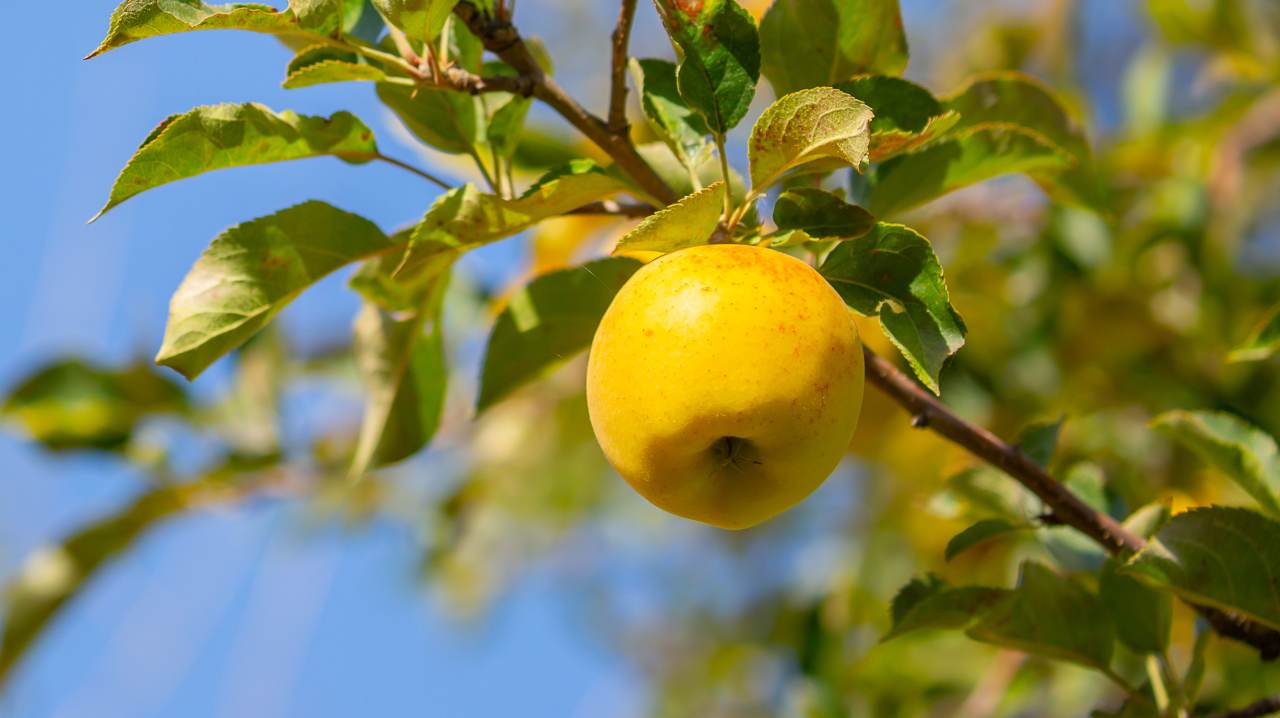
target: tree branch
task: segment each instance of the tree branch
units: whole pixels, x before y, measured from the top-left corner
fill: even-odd
[[[628,204],[608,200],[599,202],[594,202],[572,210],[567,214],[590,215],[611,215],[632,218],[642,218],[653,214],[654,208],[645,204]]]
[[[1092,509],[1018,448],[1007,443],[985,429],[966,422],[888,361],[864,347],[867,379],[913,414],[912,426],[931,429],[999,469],[1036,495],[1050,508],[1055,519],[1078,530],[1091,538],[1113,555],[1125,556],[1141,550],[1146,544],[1145,540],[1129,531],[1109,516]],[[1188,603],[1222,635],[1257,648],[1263,661],[1280,657],[1280,633],[1243,617],[1214,608]]]
[[[1280,696],[1259,700],[1247,706],[1212,715],[1208,718],[1257,718],[1280,713]]]
[[[513,25],[504,19],[485,16],[470,0],[463,0],[454,7],[454,12],[482,42],[487,50],[492,52],[533,83],[533,95],[554,109],[572,125],[609,155],[639,186],[642,190],[663,204],[670,204],[678,199],[675,194],[638,153],[628,136],[611,134],[604,121],[589,112],[573,99],[550,77],[543,71]]]
[[[629,40],[637,5],[637,0],[621,0],[621,4],[617,24],[612,37],[611,87],[608,120],[608,130],[615,135],[626,135],[628,131],[626,112],[627,84],[626,79]]]

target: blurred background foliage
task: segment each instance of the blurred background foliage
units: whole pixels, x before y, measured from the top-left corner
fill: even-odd
[[[1056,528],[1025,531],[943,560],[948,539],[997,507],[1024,506],[1020,490],[938,436],[912,428],[909,415],[870,389],[848,461],[818,494],[795,510],[754,530],[731,534],[679,521],[639,501],[612,475],[593,440],[584,405],[581,357],[471,421],[477,363],[489,325],[511,291],[535,275],[605,253],[634,221],[570,215],[526,233],[527,257],[510,286],[458,272],[445,303],[451,388],[440,433],[430,451],[349,487],[344,476],[360,418],[357,410],[307,435],[281,427],[280,396],[300,385],[348,395],[360,391],[348,345],[299,348],[271,329],[235,354],[232,386],[223,396],[195,398],[169,374],[141,365],[113,368],[83,358],[53,362],[12,387],[3,410],[12,427],[53,452],[94,451],[145,468],[154,483],[122,511],[31,557],[11,579],[5,622],[7,651],[37,636],[43,615],[77,592],[98,566],[128,550],[138,533],[181,512],[263,496],[297,505],[302,523],[401,522],[420,538],[420,577],[432,599],[461,620],[482,621],[495,601],[531,572],[548,572],[573,589],[576,621],[645,678],[645,716],[1078,716],[1095,706],[1119,707],[1124,695],[1096,673],[945,634],[921,633],[883,644],[894,594],[912,576],[931,571],[953,582],[1011,586],[1022,561],[1033,557],[1068,572],[1100,564],[1101,554]],[[1120,518],[1151,502],[1182,508],[1248,500],[1234,485],[1148,426],[1153,416],[1177,408],[1224,409],[1280,435],[1280,367],[1275,360],[1226,361],[1280,299],[1280,5],[1271,0],[1151,0],[1147,3],[1049,0],[1042,2],[904,3],[912,54],[906,76],[944,96],[975,73],[1018,69],[1042,79],[1065,97],[1091,140],[1105,195],[1105,212],[1054,204],[1027,178],[1004,176],[904,213],[900,219],[929,237],[945,268],[954,303],[969,325],[968,343],[943,373],[944,398],[966,418],[1010,438],[1034,421],[1065,419],[1052,466]],[[1235,644],[1202,635],[1187,607],[1175,605],[1172,661],[1181,668],[1203,661],[1202,710],[1234,706],[1280,688],[1280,667]],[[574,51],[574,35],[606,36],[613,16],[588,2],[555,4],[562,21],[537,26],[563,74],[588,97],[603,97],[605,63]],[[537,109],[516,158],[533,170],[593,152]],[[636,35],[651,51],[665,43],[653,17],[644,17]],[[884,356],[895,353],[869,321],[862,336]],[[520,14],[546,13],[550,4],[527,1]],[[210,459],[191,470],[190,445]],[[773,98],[763,89],[752,116]],[[758,18],[767,1],[745,3]]]

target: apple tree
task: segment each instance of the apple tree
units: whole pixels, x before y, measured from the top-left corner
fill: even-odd
[[[128,157],[98,216],[157,187],[212,171],[294,160],[392,164],[439,196],[399,227],[383,227],[333,204],[313,200],[245,221],[212,238],[174,293],[155,362],[116,367],[68,357],[35,370],[8,392],[3,414],[49,452],[98,452],[140,465],[157,479],[129,504],[34,557],[8,586],[0,651],[0,684],[64,606],[151,527],[201,509],[270,495],[351,522],[389,515],[423,526],[424,579],[466,606],[482,606],[526,560],[563,551],[580,531],[628,525],[666,552],[689,540],[733,577],[736,601],[712,602],[703,563],[672,560],[650,580],[694,589],[658,593],[662,620],[631,616],[605,570],[584,577],[614,641],[651,679],[653,715],[939,715],[1260,716],[1280,711],[1280,374],[1280,272],[1273,257],[1280,186],[1280,16],[1266,0],[1147,3],[1148,44],[1134,56],[1118,102],[1123,119],[1105,132],[1091,125],[1091,60],[1071,35],[1083,3],[1052,3],[1044,18],[991,16],[969,38],[947,33],[927,72],[905,79],[909,45],[897,0],[620,1],[611,36],[601,97],[575,98],[556,77],[555,49],[521,33],[515,0],[290,0],[287,7],[178,0],[123,0],[90,58],[160,35],[219,29],[270,35],[292,54],[280,69],[286,89],[340,82],[372,89],[399,127],[344,112],[318,117],[253,102],[174,109]],[[689,526],[637,501],[609,470],[588,422],[582,359],[615,295],[635,276],[683,249],[737,244],[800,258],[856,316],[868,390],[838,483],[845,486],[742,533]],[[341,271],[361,302],[347,343],[316,355],[294,352],[272,319],[315,282]],[[359,387],[365,409],[352,428],[289,443],[280,437],[279,401],[287,386],[315,381]],[[471,250],[500,241],[530,243],[533,267],[518,287],[489,295],[454,268]],[[137,430],[158,416],[182,423],[218,445],[218,458],[191,476],[175,472],[168,451]],[[382,131],[412,134],[442,168],[383,152]],[[196,397],[187,385],[218,361],[236,377],[223,397]],[[397,485],[429,465],[440,490],[408,502]],[[633,33],[666,31],[670,52],[632,57]],[[815,571],[777,572],[771,563],[801,551]],[[738,362],[772,361],[764,340],[744,343]],[[520,13],[555,12],[559,4],[525,0]],[[1178,105],[1190,62],[1199,91]],[[484,347],[474,372],[462,357],[469,345]]]

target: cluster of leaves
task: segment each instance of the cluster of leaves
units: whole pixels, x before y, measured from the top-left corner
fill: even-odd
[[[909,54],[896,1],[775,0],[759,20],[733,0],[655,3],[678,60],[639,58],[628,63],[652,143],[638,149],[681,199],[662,207],[625,166],[572,157],[529,178],[524,123],[532,99],[503,91],[471,94],[423,72],[416,58],[487,78],[518,75],[459,19],[457,0],[293,0],[288,7],[126,0],[94,55],[155,35],[207,29],[238,29],[274,35],[297,53],[284,72],[288,89],[334,82],[374,82],[380,99],[423,144],[473,163],[484,182],[447,189],[414,224],[393,233],[328,203],[308,202],[228,229],[211,243],[175,293],[158,362],[190,379],[237,350],[248,396],[234,404],[269,411],[288,362],[266,361],[270,319],[321,278],[351,265],[350,287],[362,297],[349,353],[365,389],[366,411],[356,436],[325,449],[323,468],[359,477],[419,453],[440,429],[450,387],[445,331],[452,266],[473,248],[544,228],[581,208],[625,195],[655,210],[619,237],[614,255],[540,274],[508,297],[490,331],[474,411],[509,410],[532,426],[521,389],[588,346],[599,317],[645,255],[716,241],[751,243],[808,257],[856,313],[874,321],[922,385],[961,406],[995,406],[987,418],[1005,427],[1054,409],[1084,416],[1086,443],[1057,448],[1060,424],[1032,425],[1021,445],[1098,511],[1121,519],[1151,542],[1138,554],[1111,560],[992,469],[968,469],[949,481],[932,508],[962,529],[946,541],[943,570],[976,574],[974,555],[1018,558],[1019,578],[1011,589],[1001,569],[955,586],[934,575],[910,581],[888,605],[887,647],[925,630],[961,630],[969,639],[1092,669],[1126,693],[1125,716],[1183,715],[1199,702],[1209,639],[1201,625],[1182,671],[1174,666],[1175,596],[1280,628],[1272,577],[1280,574],[1280,463],[1271,435],[1232,413],[1178,408],[1221,405],[1273,427],[1280,417],[1260,404],[1276,384],[1266,362],[1280,347],[1278,311],[1257,311],[1249,338],[1195,363],[1160,359],[1197,335],[1176,313],[1181,290],[1189,282],[1224,306],[1259,306],[1262,294],[1215,261],[1191,262],[1227,250],[1208,241],[1208,218],[1183,201],[1204,186],[1168,167],[1161,132],[1134,132],[1130,142],[1096,158],[1069,102],[1009,60],[941,95],[901,77]],[[199,108],[166,119],[145,139],[112,188],[104,212],[148,189],[217,169],[326,156],[353,163],[386,161],[369,126],[349,113],[314,118],[250,103]],[[142,366],[119,372],[69,361],[37,372],[13,392],[4,410],[49,448],[130,448],[134,427],[148,415],[169,412],[197,424],[210,419],[171,381]],[[164,487],[61,546],[62,568],[36,561],[16,581],[0,653],[0,680],[34,635],[93,570],[146,526],[211,496],[234,499],[258,485],[244,478],[222,492],[229,475],[256,477],[280,459],[277,443],[232,441],[228,464],[181,487]],[[578,518],[600,507],[600,492],[586,479],[570,497],[532,498],[497,476],[517,472],[602,473],[576,393],[555,388],[557,443],[523,447],[523,463],[482,467],[438,509],[446,530],[431,563],[457,571],[472,554],[490,495],[518,496],[501,511],[544,500]],[[1137,478],[1146,471],[1186,481],[1190,462],[1153,463],[1134,443],[1131,417],[1106,415],[1107,406],[1137,406],[1158,416],[1144,436],[1195,452],[1253,501],[1253,508],[1201,508],[1171,516],[1159,484]],[[794,653],[829,714],[845,714],[856,692],[938,688],[928,676],[909,686],[855,680],[869,673],[827,642],[860,624],[845,611],[836,620],[807,605],[810,626]],[[1009,173],[1026,176],[1053,201],[1039,244],[1010,247],[997,218],[933,200]],[[896,434],[879,434],[868,459],[890,472],[933,481],[940,470]],[[749,114],[762,74],[777,95],[749,130],[746,179],[730,169],[726,138]],[[1206,143],[1193,129],[1230,128],[1260,94],[1257,64],[1247,64],[1251,85],[1199,127],[1170,132],[1179,143]],[[1131,274],[1157,264],[1163,305],[1135,299]],[[903,531],[900,506],[869,518],[867,544]],[[1258,377],[1225,389],[1204,364],[1258,367]],[[1200,28],[1210,21],[1189,11],[1157,13],[1164,27]],[[958,355],[970,330],[957,305],[990,343]],[[466,2],[467,11],[503,21],[504,4]],[[899,424],[886,407],[867,406],[865,424]],[[949,259],[934,251],[931,226],[956,242]],[[867,503],[910,501],[911,481]],[[857,602],[873,603],[889,589],[858,586]],[[1115,332],[1115,339],[1082,341],[1100,326]],[[844,584],[819,600],[850,601]],[[1154,362],[1158,378],[1138,378]],[[1163,184],[1149,191],[1145,171]]]

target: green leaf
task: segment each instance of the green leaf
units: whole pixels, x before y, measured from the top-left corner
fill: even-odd
[[[341,30],[346,10],[344,0],[289,0],[288,5],[297,19],[299,27],[318,35],[327,36],[339,34]]]
[[[1235,362],[1259,361],[1270,358],[1280,349],[1280,305],[1278,305],[1256,326],[1247,340],[1229,354],[1228,361]]]
[[[139,421],[151,414],[177,412],[184,409],[187,401],[183,389],[147,365],[138,364],[118,370],[105,368],[77,359],[68,358],[54,362],[35,371],[19,381],[3,404],[3,414],[16,420],[32,438],[51,450],[94,449],[117,449],[127,443]]]
[[[60,544],[44,547],[33,554],[5,590],[5,617],[0,644],[0,687],[27,649],[66,603],[81,591],[105,564],[127,552],[141,535],[162,521],[184,511],[203,506],[234,501],[249,492],[256,484],[236,486],[228,483],[228,475],[254,466],[228,466],[189,483],[163,485],[147,491],[117,513],[98,520],[74,533]]]
[[[484,137],[484,117],[477,97],[453,90],[416,87],[381,82],[376,85],[378,98],[391,109],[411,133],[430,146],[448,154],[470,154]]]
[[[510,200],[482,192],[470,184],[452,190],[438,198],[413,232],[410,251],[415,262],[437,253],[457,249],[468,249],[516,234],[549,217],[553,217],[628,189],[630,185],[589,160],[579,160],[547,174],[518,199]]]
[[[951,305],[941,266],[927,239],[905,226],[880,222],[867,235],[841,243],[827,256],[819,271],[839,292],[849,306],[865,316],[878,316],[887,335],[900,350],[919,379],[934,393],[939,393],[938,376],[947,359],[964,345],[966,329],[963,320]]]
[[[723,181],[717,181],[702,190],[686,196],[677,202],[650,215],[618,242],[615,252],[640,250],[669,252],[684,248],[706,244],[716,229],[722,213],[724,185]]]
[[[795,188],[783,192],[778,198],[774,206],[773,219],[779,230],[802,230],[814,238],[855,238],[866,234],[875,224],[875,218],[862,207],[846,202],[838,196],[817,188]]]
[[[214,170],[331,155],[352,163],[367,162],[378,155],[372,131],[351,113],[339,112],[328,118],[302,115],[289,111],[277,113],[262,105],[247,103],[198,107],[186,113],[169,117],[150,133],[122,171],[112,187],[107,203],[94,219],[128,199],[149,189]]]
[[[581,266],[552,272],[538,277],[513,296],[495,323],[486,351],[476,410],[482,411],[554,366],[589,346],[601,318],[617,292],[642,265],[632,258],[613,257],[593,261]]]
[[[1062,150],[1040,136],[1012,126],[974,130],[971,134],[937,143],[921,151],[896,157],[878,167],[869,200],[869,209],[878,216],[887,216],[904,211],[961,188],[1002,175],[1014,173],[1028,173],[1065,168],[1071,165],[1072,159]]]
[[[1018,448],[1036,463],[1042,467],[1047,468],[1052,460],[1065,419],[1059,419],[1055,421],[1045,421],[1033,423],[1024,428],[1019,436],[1017,443]]]
[[[804,89],[834,84],[860,74],[875,73],[896,74],[904,71],[908,60],[906,39],[897,0],[775,0],[760,22],[760,37],[763,72],[779,96]]]
[[[1168,594],[1154,589],[1123,573],[1118,572],[1116,561],[1109,559],[1104,565],[1099,580],[1099,595],[1111,616],[1121,642],[1138,653],[1160,653],[1168,648],[1172,619],[1172,597]]]
[[[1017,525],[1003,519],[993,518],[982,520],[968,527],[951,539],[948,543],[945,550],[945,560],[950,561],[956,556],[974,546],[992,539],[1011,533],[1027,529],[1029,527]]]
[[[1098,669],[1108,670],[1114,647],[1115,631],[1105,607],[1097,596],[1068,579],[1035,562],[1025,562],[1022,567],[1018,587],[1001,598],[966,632],[972,639],[1048,657],[1075,662]]]
[[[288,66],[283,87],[287,89],[294,89],[322,84],[351,81],[381,81],[386,79],[387,75],[381,68],[370,63],[355,53],[347,52],[325,45],[320,45],[307,48],[298,53]]]
[[[513,96],[495,110],[489,119],[487,131],[487,140],[495,151],[504,158],[511,158],[517,150],[520,142],[526,116],[532,104],[532,98]]]
[[[371,0],[374,6],[389,24],[403,31],[407,37],[420,41],[434,41],[439,35],[458,0]]]
[[[1062,151],[1071,161],[1064,166],[1043,168],[1027,171],[1057,198],[1097,208],[1105,208],[1106,201],[1094,169],[1090,147],[1083,132],[1059,98],[1039,81],[1021,73],[1007,72],[979,78],[945,102],[947,107],[960,113],[960,120],[953,130],[961,134],[994,127],[1013,127],[1034,135]]]
[[[394,245],[378,227],[367,220],[316,200],[228,229],[210,244],[172,297],[164,341],[155,361],[193,379],[215,360],[246,341],[303,290],[335,270],[351,262],[394,249]]]
[[[1126,570],[1140,580],[1159,589],[1172,591],[1187,600],[1243,614],[1274,629],[1280,629],[1280,594],[1276,586],[1280,571],[1280,523],[1252,511],[1239,508],[1211,507],[1196,509],[1174,516],[1145,548],[1129,561]]]
[[[759,37],[752,16],[733,0],[704,0],[694,3],[677,0],[658,0],[657,6],[669,35],[684,54],[677,71],[679,92],[687,104],[702,115],[710,132],[723,135],[739,123],[750,108],[760,71]]]
[[[868,105],[875,114],[870,126],[871,131],[869,157],[872,162],[881,162],[895,156],[918,149],[942,136],[955,126],[960,118],[959,113],[945,108],[927,89],[901,78],[881,75],[870,75],[835,84],[836,88],[854,96]]]
[[[1201,411],[1171,411],[1156,417],[1152,423],[1153,428],[1170,437],[1191,450],[1234,481],[1259,503],[1261,507],[1273,517],[1280,517],[1280,457],[1275,439],[1270,435],[1235,416],[1221,412]]]
[[[690,162],[704,144],[709,131],[702,117],[688,106],[679,94],[675,64],[661,59],[631,59],[631,70],[641,98],[641,105],[648,122],[684,163]]]
[[[1001,589],[981,587],[949,587],[938,577],[930,575],[922,579],[916,578],[899,590],[892,603],[892,628],[882,640],[887,641],[913,631],[932,629],[960,629],[968,626],[1007,592]]]
[[[867,157],[872,112],[864,103],[843,92],[827,86],[800,91],[780,98],[764,111],[752,129],[748,147],[750,170],[753,191],[759,193],[775,182],[788,170],[816,160],[833,159],[859,169]]]
[[[304,30],[292,10],[280,11],[270,5],[250,3],[223,5],[209,5],[197,0],[124,0],[112,14],[107,35],[98,47],[84,59],[89,59],[132,42],[152,37],[197,30],[222,29],[244,30],[275,34],[298,34]]]
[[[1060,525],[1051,525],[1038,530],[1038,538],[1059,565],[1069,570],[1094,572],[1100,570],[1108,555],[1098,544],[1070,526]],[[1100,513],[1109,515],[1109,502],[1106,490],[1106,476],[1101,467],[1089,461],[1080,461],[1069,466],[1063,474],[1061,481],[1064,486],[1091,508]],[[1038,512],[1050,509],[1045,505]]]
[[[366,389],[366,409],[353,461],[352,476],[362,476],[369,468],[400,461],[412,455],[428,444],[439,426],[447,389],[447,365],[444,350],[441,310],[448,276],[447,267],[440,271],[426,290],[418,308],[407,316],[394,315],[367,301],[355,322],[355,355]],[[424,328],[428,323],[429,330],[424,336]]]

